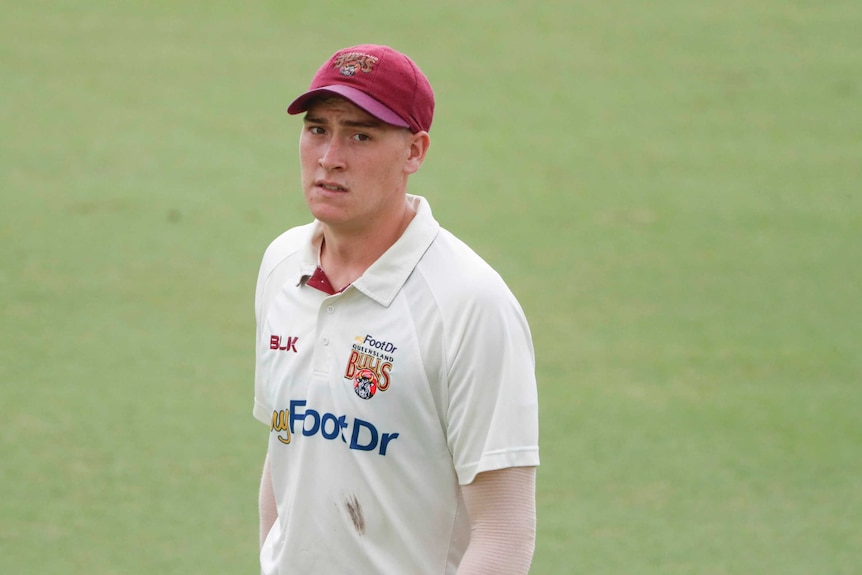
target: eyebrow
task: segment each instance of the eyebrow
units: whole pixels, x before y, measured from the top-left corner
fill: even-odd
[[[352,128],[372,129],[379,128],[383,125],[383,121],[373,120],[339,120],[339,125]],[[314,116],[307,114],[304,118],[304,123],[320,124],[325,125],[329,123],[325,118]]]

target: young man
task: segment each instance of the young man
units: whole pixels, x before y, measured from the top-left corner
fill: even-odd
[[[289,114],[305,113],[300,145],[303,193],[315,221],[282,233],[265,251],[258,278],[255,301],[257,328],[254,417],[271,427],[259,492],[262,574],[457,575],[527,573],[535,541],[535,468],[538,464],[538,417],[534,354],[529,329],[519,304],[496,272],[469,248],[437,224],[425,199],[407,194],[408,178],[421,167],[429,147],[435,97],[427,78],[408,57],[386,46],[364,45],[339,50],[317,71],[308,90],[289,105]]]

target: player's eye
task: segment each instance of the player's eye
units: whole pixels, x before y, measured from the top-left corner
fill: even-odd
[[[368,141],[372,138],[366,134],[358,133],[353,136],[353,140],[360,141]]]
[[[310,133],[317,135],[321,135],[325,133],[325,129],[320,126],[310,126],[308,129]]]

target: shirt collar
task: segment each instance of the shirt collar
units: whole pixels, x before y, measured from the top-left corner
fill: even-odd
[[[384,306],[389,306],[405,283],[439,232],[440,226],[433,217],[430,206],[424,197],[408,195],[408,199],[416,213],[402,236],[352,284],[364,294]]]
[[[323,240],[323,230],[321,222],[315,220],[311,226],[311,234],[309,240],[301,249],[301,254],[299,267],[300,275],[299,284],[306,282],[309,277],[311,277],[319,266],[320,260],[320,253]]]
[[[424,197],[407,194],[407,198],[416,213],[401,237],[358,278],[351,286],[382,305],[388,307],[401,289],[439,232],[441,226],[433,217],[430,206]],[[300,283],[305,282],[313,275],[318,266],[323,236],[322,224],[315,220],[310,241],[303,249],[300,266]]]

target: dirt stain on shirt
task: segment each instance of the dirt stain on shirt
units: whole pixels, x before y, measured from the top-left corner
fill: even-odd
[[[362,508],[355,494],[347,497],[344,501],[345,508],[358,534],[363,536],[365,533],[365,520],[363,514]]]

